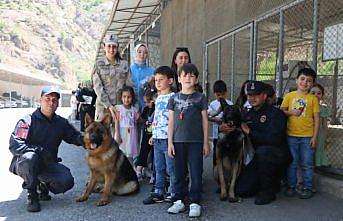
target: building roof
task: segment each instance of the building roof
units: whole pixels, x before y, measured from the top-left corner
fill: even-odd
[[[28,70],[23,69],[15,67],[11,65],[0,63],[0,80],[3,81],[11,82],[28,85],[61,85],[60,81],[50,76],[46,73],[42,71],[43,72],[35,71],[34,73]]]

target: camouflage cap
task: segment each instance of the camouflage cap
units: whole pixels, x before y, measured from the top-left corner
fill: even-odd
[[[107,45],[114,45],[118,46],[119,42],[118,44],[118,39],[116,35],[114,34],[106,34],[104,38],[104,44]]]

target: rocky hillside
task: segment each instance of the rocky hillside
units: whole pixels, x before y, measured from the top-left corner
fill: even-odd
[[[109,0],[0,0],[0,63],[4,63],[31,70],[33,74],[36,69],[46,72],[56,78],[60,79],[66,88],[74,88],[77,81],[89,78],[92,67],[94,63],[96,48],[101,35],[108,20],[112,7],[113,1]]]

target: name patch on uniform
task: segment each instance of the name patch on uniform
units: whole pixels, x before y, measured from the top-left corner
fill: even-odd
[[[28,134],[29,126],[29,124],[21,123],[18,127],[17,136],[21,138],[26,139]]]
[[[266,115],[262,115],[260,118],[260,122],[262,123],[266,122],[267,118]]]

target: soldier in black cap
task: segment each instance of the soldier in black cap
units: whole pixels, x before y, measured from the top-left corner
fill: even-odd
[[[36,212],[40,211],[40,207],[39,200],[50,200],[49,190],[54,194],[63,193],[72,188],[74,184],[74,180],[70,171],[67,167],[60,163],[61,159],[57,157],[59,145],[61,144],[62,140],[68,143],[80,146],[83,145],[83,138],[79,132],[65,119],[55,113],[58,106],[60,95],[60,91],[58,87],[52,86],[46,86],[41,92],[40,107],[31,114],[25,116],[18,121],[11,135],[9,149],[13,155],[13,158],[10,167],[11,172],[23,178],[24,181],[22,185],[23,189],[27,189],[28,193],[27,211],[32,212]]]
[[[250,81],[247,86],[247,98],[252,107],[250,110],[244,113],[244,119],[245,123],[242,123],[241,127],[244,133],[248,135],[255,150],[255,156],[257,171],[258,182],[260,187],[255,200],[255,205],[262,205],[270,203],[276,199],[275,195],[279,190],[281,176],[290,162],[290,153],[287,145],[286,134],[286,117],[282,111],[270,105],[266,102],[267,98],[266,87],[264,83],[259,81]]]
[[[247,94],[248,100],[252,108],[248,111],[244,113],[244,121],[246,122],[241,125],[243,132],[249,136],[255,150],[255,156],[257,171],[258,182],[260,187],[255,200],[255,205],[262,205],[270,203],[275,200],[275,194],[280,190],[280,178],[290,162],[291,156],[287,145],[286,134],[286,117],[282,111],[267,103],[266,85],[260,81],[252,81],[248,83],[247,90]]]

